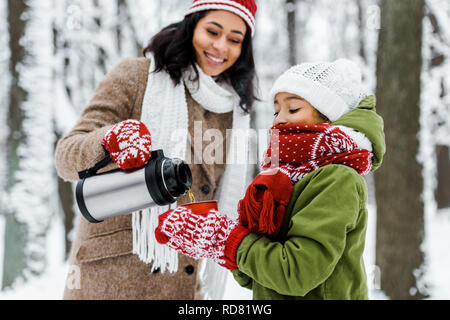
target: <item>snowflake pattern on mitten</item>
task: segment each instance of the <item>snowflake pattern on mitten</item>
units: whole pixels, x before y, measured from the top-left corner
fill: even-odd
[[[237,248],[241,241],[249,232],[249,231],[239,225],[237,220],[230,219],[225,215],[213,209],[206,214],[194,214],[191,209],[181,206],[163,213],[159,218],[159,224],[155,232],[156,239],[159,243],[164,244],[181,253],[196,259],[204,258],[211,259],[217,263],[232,270],[237,267],[235,261],[235,256]]]
[[[151,154],[151,135],[144,123],[136,120],[126,120],[117,124],[107,131],[102,140],[102,144],[110,154],[112,159],[121,169],[128,170],[138,168],[144,166],[149,161]]]

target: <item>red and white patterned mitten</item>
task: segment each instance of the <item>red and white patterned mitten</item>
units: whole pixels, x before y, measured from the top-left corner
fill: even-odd
[[[109,130],[107,131],[102,140],[102,144],[106,150],[110,153],[111,158],[121,169],[128,170],[138,168],[144,166],[149,161],[151,154],[151,135],[144,123],[136,120],[125,120],[115,125]]]
[[[159,218],[159,224],[155,231],[155,236],[157,241],[170,247],[183,254],[196,259],[203,258],[211,259],[222,266],[230,270],[237,269],[236,258],[236,252],[243,238],[250,232],[243,227],[239,225],[237,221],[233,220],[213,209],[203,215],[193,213],[191,209],[181,206],[163,213]]]

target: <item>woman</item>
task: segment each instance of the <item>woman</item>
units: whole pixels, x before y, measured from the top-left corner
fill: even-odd
[[[105,156],[106,148],[114,162],[103,171],[117,168],[130,169],[144,165],[148,161],[151,150],[163,149],[166,156],[194,160],[189,161],[194,183],[192,190],[197,201],[217,199],[221,208],[234,208],[245,190],[246,166],[224,165],[220,158],[215,161],[198,161],[198,156],[208,145],[201,143],[201,150],[195,150],[198,144],[187,144],[195,134],[194,125],[201,124],[202,133],[209,129],[219,130],[224,138],[228,128],[248,128],[250,111],[255,98],[253,84],[255,73],[252,49],[252,36],[255,24],[256,5],[253,0],[222,0],[212,3],[202,0],[194,0],[183,21],[168,26],[159,32],[144,51],[146,58],[127,59],[114,68],[99,84],[91,101],[70,133],[58,142],[56,150],[56,169],[62,178],[69,181],[78,181],[78,172],[91,167]],[[108,219],[99,224],[91,224],[79,218],[69,264],[79,271],[79,285],[66,287],[64,299],[188,299],[201,298],[204,291],[214,298],[221,298],[199,288],[207,285],[198,279],[199,262],[158,245],[152,238],[148,244],[145,240],[156,226],[158,214],[168,209],[164,207]],[[229,191],[228,182],[219,194],[218,186],[224,181],[233,181],[235,196]],[[180,197],[177,204],[188,202],[187,197]],[[138,148],[139,152],[133,152],[132,148]]]

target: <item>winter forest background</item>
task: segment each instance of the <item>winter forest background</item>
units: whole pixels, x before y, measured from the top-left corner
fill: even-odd
[[[450,180],[450,0],[258,0],[257,29],[254,42],[261,102],[256,106],[253,118],[253,128],[268,128],[272,119],[272,109],[265,99],[273,80],[291,65],[297,63],[346,57],[356,61],[363,69],[365,83],[377,96],[377,110],[384,117],[387,148],[385,160],[381,169],[367,177],[369,189],[369,219],[365,256],[371,299],[450,299]],[[56,141],[71,129],[101,78],[123,58],[137,56],[152,36],[164,26],[181,19],[191,0],[0,0],[0,299],[61,299],[68,267],[66,260],[71,244],[74,216],[78,214],[74,204],[72,185],[58,179],[54,166],[54,149]],[[248,290],[239,288],[231,279],[227,284],[225,299],[247,299],[252,297]]]

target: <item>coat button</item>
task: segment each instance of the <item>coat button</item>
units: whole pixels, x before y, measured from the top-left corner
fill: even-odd
[[[151,272],[154,274],[156,274],[160,272],[160,268],[157,268]]]
[[[201,187],[201,192],[206,195],[209,193],[210,193],[211,189],[209,185],[206,184]]]
[[[192,275],[193,274],[195,269],[192,265],[189,265],[185,267],[185,271],[188,275]]]

